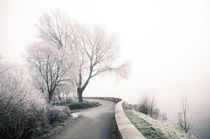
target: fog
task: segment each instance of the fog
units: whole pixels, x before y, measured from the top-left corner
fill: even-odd
[[[141,95],[147,93],[154,95],[156,101],[161,111],[166,112],[170,123],[175,124],[181,105],[181,97],[185,94],[188,98],[190,111],[193,122],[193,133],[203,138],[210,138],[210,112],[209,108],[210,86],[210,26],[210,2],[207,0],[181,0],[171,1],[167,0],[127,1],[99,1],[95,0],[85,1],[80,0],[76,1],[60,0],[55,1],[49,0],[44,1],[40,0],[21,0],[17,1],[13,0],[0,0],[0,53],[4,59],[14,63],[24,64],[23,54],[26,47],[36,39],[36,30],[35,25],[42,14],[57,9],[64,11],[69,14],[70,18],[91,26],[98,25],[103,27],[109,32],[113,33],[117,36],[121,50],[121,60],[129,60],[132,65],[132,70],[129,78],[124,80],[110,76],[102,77],[98,77],[92,80],[84,93],[85,96],[113,96],[122,98],[131,103],[137,103]]]

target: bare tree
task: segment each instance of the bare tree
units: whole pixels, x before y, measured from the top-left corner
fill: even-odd
[[[154,97],[147,95],[149,94],[144,94],[140,100],[139,105],[138,103],[137,109],[141,112],[148,115],[153,118],[163,120],[161,121],[166,121],[167,119],[167,114],[163,112],[160,112],[159,108],[158,108],[156,103],[155,102]]]
[[[42,92],[47,92],[48,96],[48,102],[50,103],[54,94],[55,94],[55,90],[59,88],[57,87],[64,85],[64,83],[69,81],[70,79],[68,75],[68,69],[66,65],[65,64],[65,58],[64,54],[59,51],[56,50],[58,49],[52,49],[54,48],[48,46],[48,44],[42,43],[36,43],[29,47],[27,57],[27,61],[30,65],[31,69],[33,69],[36,79],[37,85]]]
[[[159,115],[159,110],[158,110],[153,97],[148,96],[150,95],[144,94],[146,95],[143,95],[139,103],[139,111],[143,113],[151,116],[152,117],[157,117],[158,113]]]
[[[181,130],[185,131],[185,133],[188,133],[192,128],[192,122],[191,117],[190,119],[188,115],[189,113],[187,99],[186,95],[185,97],[182,97],[182,102],[181,111],[178,115],[178,125]]]
[[[79,98],[79,102],[83,102],[82,95],[82,94],[92,78],[106,73],[113,73],[126,78],[128,74],[128,71],[129,67],[128,63],[124,63],[119,65],[115,65],[114,61],[115,62],[117,58],[118,44],[117,46],[116,40],[113,36],[109,36],[102,30],[98,28],[94,28],[93,30],[81,29],[82,28],[80,25],[81,32],[77,31],[74,38],[77,38],[73,42],[73,48],[72,46],[75,55],[77,59],[78,67],[76,83],[77,87],[77,93]]]
[[[57,11],[51,14],[53,15],[47,14],[43,15],[40,19],[40,24],[37,26],[38,28],[41,40],[50,44],[51,44],[60,50],[64,49],[68,46],[68,49],[74,57],[77,64],[77,71],[74,77],[75,83],[77,87],[77,91],[79,102],[82,102],[83,100],[82,96],[85,89],[89,83],[92,78],[105,73],[114,73],[122,77],[127,77],[128,74],[129,64],[125,63],[118,65],[114,63],[117,59],[117,55],[118,47],[116,39],[111,35],[107,35],[103,30],[96,27],[93,29],[88,29],[81,25],[75,22],[70,22],[66,16]]]

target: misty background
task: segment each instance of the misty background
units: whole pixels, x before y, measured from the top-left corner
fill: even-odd
[[[121,60],[130,60],[132,64],[132,71],[129,80],[123,80],[113,77],[107,76],[102,78],[98,77],[92,80],[84,93],[84,96],[111,96],[123,98],[130,103],[137,103],[141,95],[147,93],[153,94],[160,110],[168,114],[168,121],[173,124],[176,124],[177,116],[181,106],[181,97],[186,94],[188,98],[190,112],[193,122],[193,128],[192,132],[200,137],[205,138],[210,137],[210,111],[209,107],[210,103],[209,99],[210,95],[210,14],[210,1],[206,0],[179,0],[175,1],[163,0],[133,1],[111,1],[94,0],[84,1],[80,0],[76,1],[53,0],[0,0],[0,53],[3,57],[3,59],[14,63],[24,64],[24,52],[28,45],[36,39],[37,35],[35,24],[38,22],[38,18],[44,13],[48,13],[55,9],[65,11],[71,18],[91,26],[98,25],[103,27],[109,32],[113,33],[117,36],[121,50]]]

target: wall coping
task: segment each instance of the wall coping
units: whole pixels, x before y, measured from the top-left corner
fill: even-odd
[[[123,108],[123,106],[125,102],[122,100],[116,104],[115,111],[115,116],[116,122],[120,136],[123,139],[145,139],[145,138],[141,133],[140,131],[136,129],[136,128],[130,121],[125,114]]]

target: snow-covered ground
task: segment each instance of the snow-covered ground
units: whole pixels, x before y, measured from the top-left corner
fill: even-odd
[[[73,118],[75,118],[79,117],[80,113],[73,113],[71,114]]]
[[[139,112],[133,109],[125,109],[125,112],[127,116],[136,127],[145,137],[149,139],[149,138],[153,139],[151,138],[171,139],[194,139],[198,138],[192,135],[187,134],[180,130],[176,128],[175,127],[168,124],[159,120],[154,119],[150,117],[149,116]]]

